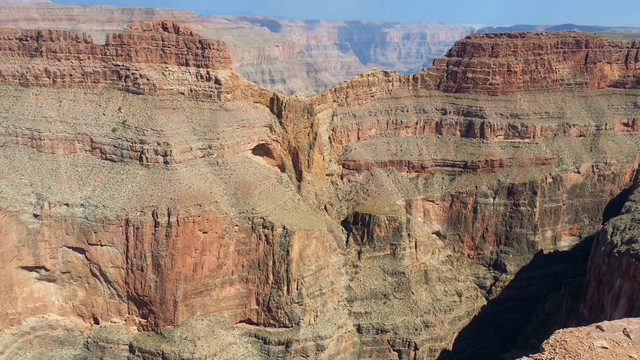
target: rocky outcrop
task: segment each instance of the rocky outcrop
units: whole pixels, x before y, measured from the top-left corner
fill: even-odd
[[[25,84],[50,84],[56,86],[66,86],[75,84],[100,85],[115,82],[127,87],[142,89],[153,87],[149,75],[141,74],[134,64],[147,64],[170,65],[208,70],[229,70],[232,66],[224,43],[200,38],[192,29],[185,25],[164,21],[165,22],[134,24],[119,34],[109,34],[105,45],[96,45],[88,35],[58,30],[27,30],[20,32],[9,29],[0,30],[1,44],[0,51],[4,58],[28,58],[31,62],[29,66],[17,68],[5,65],[0,72],[0,77],[6,82],[19,82]],[[200,73],[204,81],[214,81],[209,73]]]
[[[435,60],[432,67],[426,70],[437,84],[438,88],[445,92],[485,92],[493,95],[525,90],[584,89],[600,89],[608,87],[627,88],[639,88],[640,43],[636,41],[613,41],[594,35],[577,32],[511,32],[494,34],[474,34],[456,43],[445,56]]]
[[[519,358],[521,360],[540,360],[564,358],[613,360],[618,359],[634,359],[640,356],[640,345],[639,341],[640,325],[638,319],[623,319],[612,321],[606,321],[581,327],[563,329],[559,330],[543,343],[539,353]]]
[[[310,326],[325,319],[323,309],[335,307],[341,274],[332,259],[336,247],[325,225],[312,219],[310,208],[301,203],[291,182],[302,182],[312,164],[313,145],[304,145],[302,136],[314,131],[308,100],[298,97],[288,98],[250,84],[221,65],[229,62],[222,42],[204,40],[186,26],[170,22],[134,24],[122,33],[108,37],[106,45],[97,45],[77,33],[51,31],[7,32],[2,58],[22,64],[36,61],[35,67],[60,66],[72,80],[76,70],[89,63],[109,69],[120,60],[155,79],[176,80],[144,102],[108,72],[103,83],[71,81],[63,85],[46,79],[22,77],[22,88],[14,85],[11,77],[4,77],[3,93],[14,101],[5,102],[2,149],[19,157],[32,153],[32,161],[20,161],[8,155],[5,169],[13,168],[16,174],[26,173],[21,164],[54,163],[47,158],[78,160],[83,164],[56,166],[66,180],[52,192],[38,190],[37,200],[25,208],[21,198],[2,198],[3,269],[12,274],[2,284],[2,302],[21,304],[4,312],[1,328],[18,326],[31,317],[50,313],[77,317],[91,324],[122,323],[144,330],[159,330],[199,314],[226,315],[226,323],[261,328],[285,328]],[[226,95],[203,100],[195,91],[185,97],[171,86],[193,86],[179,75],[211,70],[216,80],[201,82],[202,89],[226,89]],[[225,190],[205,191],[193,175],[198,174],[222,185],[236,187],[239,195],[223,200]],[[80,200],[83,192],[70,190],[95,181],[107,197],[102,200]],[[264,195],[247,195],[270,178],[278,201],[264,201]],[[325,351],[334,352],[342,346],[333,338],[349,329],[340,322],[331,322],[345,330],[325,334]],[[99,180],[103,160],[123,165],[123,173]],[[297,215],[275,214],[263,205],[275,206],[283,200]],[[61,125],[46,114],[55,108],[55,119],[67,119],[75,123],[72,129]],[[146,344],[131,347],[152,357],[158,350]],[[133,190],[131,176],[137,172],[146,189]],[[29,93],[41,98],[40,107],[25,105]],[[246,174],[255,173],[255,166],[267,176],[240,180]],[[12,194],[32,191],[14,184]],[[63,175],[76,166],[89,170]],[[142,199],[150,194],[156,199],[150,203]],[[324,257],[328,262],[317,262],[315,256]],[[184,97],[177,105],[176,96]]]
[[[629,197],[619,215],[609,220],[596,236],[589,262],[587,277],[586,294],[583,300],[582,308],[586,322],[594,322],[640,316],[640,305],[637,301],[640,289],[636,280],[640,273],[640,258],[638,258],[639,241],[638,216],[640,208],[638,206],[638,191],[629,189],[625,193]]]
[[[552,92],[544,92],[532,85],[512,94],[451,94],[437,90],[440,84],[431,77],[439,68],[409,75],[383,71],[370,71],[312,98],[325,144],[327,172],[336,195],[327,211],[343,221],[354,269],[348,298],[361,313],[355,313],[363,356],[384,357],[391,348],[403,357],[437,358],[441,350],[452,346],[452,335],[464,329],[439,323],[432,311],[447,317],[446,324],[461,322],[480,307],[498,298],[521,268],[539,253],[568,249],[598,230],[608,202],[633,182],[639,163],[633,120],[637,115],[636,90],[611,88],[597,91],[560,86]],[[522,316],[522,329],[499,325],[513,339],[487,351],[494,338],[473,343],[473,335],[455,341],[453,355],[474,353],[497,356],[517,345],[519,337],[531,323],[548,321]],[[533,314],[546,297],[520,296],[516,293],[545,277],[533,274],[490,307],[495,314],[529,308]],[[571,282],[583,272],[567,262],[563,279],[539,287],[559,296],[565,280]],[[420,320],[385,313],[385,301],[395,309],[409,309],[424,314]],[[520,38],[503,36],[494,46],[517,47]],[[378,279],[380,285],[365,291],[363,273]],[[382,313],[385,319],[402,319],[402,324],[388,327],[377,322]],[[470,66],[464,71],[481,71]]]
[[[604,214],[605,225],[595,234],[585,274],[580,280],[582,290],[569,296],[565,292],[562,307],[576,310],[567,312],[556,319],[558,325],[575,326],[556,331],[541,343],[538,354],[526,356],[520,359],[544,359],[570,356],[568,354],[580,354],[580,358],[593,358],[616,359],[625,357],[636,358],[639,350],[636,343],[637,319],[639,315],[637,278],[639,269],[637,256],[638,242],[637,220],[638,210],[637,179],[631,187],[624,190],[609,203]],[[512,358],[519,354],[514,352]]]
[[[193,11],[159,8],[42,4],[37,6],[19,5],[8,6],[0,12],[0,23],[7,27],[27,29],[38,28],[62,29],[87,32],[100,44],[108,33],[119,31],[130,23],[171,19],[189,24],[204,36],[222,40],[227,44],[234,70],[250,81],[275,91],[288,94],[299,92],[308,95],[319,93],[357,74],[376,67],[395,70],[405,73],[412,73],[430,65],[433,59],[444,54],[455,41],[471,33],[473,29],[469,27],[436,23],[396,23],[349,21],[302,21],[250,16],[197,16]]]
[[[535,33],[515,32],[499,34],[476,34],[459,43],[444,58],[440,58],[457,40],[472,33],[472,28],[434,23],[401,23],[325,21],[297,21],[260,17],[230,16],[197,16],[190,11],[150,8],[128,8],[97,6],[76,6],[52,4],[36,6],[15,5],[0,13],[0,20],[6,26],[25,28],[55,28],[85,31],[100,42],[110,32],[117,31],[131,22],[156,21],[169,18],[188,23],[205,36],[223,40],[227,43],[234,70],[249,80],[273,90],[288,94],[299,92],[309,95],[321,92],[358,74],[373,68],[388,69],[429,78],[439,89],[449,92],[485,92],[493,94],[532,89],[627,87],[637,87],[637,46],[630,42],[608,40],[586,33],[574,32],[570,35],[539,32]],[[437,59],[424,75],[419,70],[430,66]],[[514,45],[492,46],[497,42]],[[554,53],[551,49],[564,49]]]
[[[224,43],[220,41],[204,39],[187,25],[169,21],[136,23],[125,28],[122,33],[108,34],[104,45],[96,45],[89,35],[60,30],[25,30],[20,32],[10,29],[3,29],[1,33],[2,45],[0,49],[3,57],[23,57],[62,61],[95,61],[105,63],[121,62],[163,64],[215,70],[231,69],[231,62]]]

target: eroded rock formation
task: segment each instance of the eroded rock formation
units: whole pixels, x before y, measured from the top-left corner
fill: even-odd
[[[594,322],[640,316],[640,305],[637,301],[640,289],[637,280],[640,269],[640,260],[638,256],[638,250],[640,246],[640,239],[637,226],[639,213],[638,203],[639,197],[637,189],[629,189],[624,195],[630,196],[624,204],[619,215],[611,219],[598,233],[591,254],[587,276],[587,289],[583,304],[584,317],[587,322]]]
[[[638,73],[640,58],[640,41],[611,41],[595,35],[578,32],[511,32],[494,34],[474,34],[455,44],[445,56],[436,60],[428,72],[434,74],[433,78],[438,84],[438,88],[445,92],[484,92],[496,94],[525,90],[581,89],[600,89],[609,87],[630,88],[640,88]]]
[[[29,30],[20,32],[10,29],[0,29],[1,46],[0,51],[5,59],[9,60],[0,71],[0,77],[6,83],[37,84],[59,86],[82,85],[102,86],[113,83],[138,91],[154,91],[154,85],[149,75],[141,74],[136,64],[172,65],[203,70],[192,75],[199,76],[201,81],[215,81],[207,70],[231,70],[231,62],[223,42],[201,38],[195,31],[186,25],[167,21],[155,23],[150,22],[133,24],[118,34],[108,34],[105,45],[96,45],[88,35],[59,30]],[[26,57],[31,63],[26,66],[20,66]]]
[[[195,28],[201,35],[226,41],[234,70],[245,78],[262,86],[282,93],[291,94],[298,92],[308,95],[319,93],[359,73],[376,67],[396,70],[405,73],[412,73],[430,65],[433,59],[444,54],[455,41],[471,33],[473,29],[469,27],[436,23],[395,23],[352,21],[303,21],[251,16],[198,16],[192,11],[163,8],[100,6],[86,6],[55,4],[40,4],[36,6],[24,5],[5,6],[0,12],[0,26],[25,29],[42,28],[81,31],[91,35],[98,43],[102,43],[107,33],[118,32],[130,23],[168,19],[184,22]]]
[[[248,82],[232,71],[224,43],[200,37],[192,28],[173,22],[137,23],[95,45],[88,36],[62,31],[3,31],[0,40],[0,94],[5,101],[0,104],[0,270],[6,275],[0,283],[0,302],[14,306],[0,308],[0,357],[16,352],[11,342],[58,338],[60,328],[74,337],[55,350],[67,355],[114,354],[144,358],[266,358],[437,358],[489,300],[497,298],[522,267],[538,254],[566,249],[598,230],[609,201],[634,183],[640,160],[638,89],[604,81],[590,66],[570,69],[595,87],[560,83],[550,93],[531,79],[511,89],[496,80],[470,94],[465,87],[446,87],[463,79],[446,77],[456,71],[491,73],[493,61],[522,69],[533,56],[567,60],[557,54],[593,52],[571,32],[560,35],[474,36],[457,45],[456,58],[476,58],[483,70],[463,61],[436,60],[436,67],[409,76],[387,71],[367,72],[314,97],[282,95]],[[608,44],[612,70],[618,68],[618,53],[636,51],[636,44],[604,42],[584,35],[592,44]],[[464,46],[468,43],[494,43],[505,52],[484,52],[484,47]],[[523,45],[541,37],[548,46],[537,50]],[[521,79],[545,78],[548,68]],[[624,76],[635,77],[636,69],[630,66]]]

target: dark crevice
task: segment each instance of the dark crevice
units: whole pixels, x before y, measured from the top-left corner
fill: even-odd
[[[51,270],[44,266],[21,266],[20,269],[37,274],[35,278],[36,280],[45,282],[55,284],[60,274],[52,273]]]
[[[284,173],[285,171],[284,165],[279,161],[277,160],[276,156],[273,151],[268,144],[264,143],[258,143],[251,151],[252,155],[258,156],[263,158],[267,163],[269,165],[278,169],[279,171]]]
[[[244,324],[254,326],[259,326],[259,324],[252,320],[253,319],[247,318],[242,320],[241,320],[236,324]]]
[[[70,246],[66,245],[63,245],[63,247],[79,254],[83,256],[86,256],[86,249],[79,247]]]
[[[603,213],[603,219],[602,224],[607,223],[611,219],[621,214],[621,212],[624,205],[627,201],[635,188],[635,186],[632,186],[625,189],[619,194],[610,201],[606,206]]]
[[[44,272],[45,273],[50,271],[47,267],[43,266],[20,266],[20,269],[31,272],[34,272],[40,274]]]
[[[342,226],[346,233],[346,237],[345,244],[346,247],[349,247],[351,235],[353,231],[353,228],[349,219],[350,218],[344,218],[341,222],[341,226]]]
[[[548,253],[538,252],[529,263],[522,268],[496,298],[490,300],[461,332],[457,335],[451,350],[444,350],[437,359],[441,360],[464,359],[511,359],[530,352],[537,352],[541,344],[557,329],[565,327],[570,318],[574,318],[579,306],[576,301],[583,290],[587,263],[594,237],[590,236],[578,244],[571,250]]]

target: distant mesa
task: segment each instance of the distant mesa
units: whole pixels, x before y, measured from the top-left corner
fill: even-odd
[[[200,36],[192,27],[186,24],[174,21],[147,21],[143,22],[136,22],[129,25],[122,32],[154,33],[165,33],[183,36],[187,36],[199,38]]]
[[[640,84],[640,41],[615,41],[597,35],[575,31],[563,32],[516,32],[473,34],[457,42],[446,55],[435,60],[432,67],[425,70],[431,80],[437,83],[438,89],[445,92],[484,92],[495,95],[516,91],[573,89],[600,89],[608,87],[623,88],[638,88]]]
[[[172,21],[137,22],[128,26],[121,32],[107,34],[104,45],[94,43],[93,38],[87,34],[64,30],[26,29],[19,31],[7,28],[0,28],[0,56],[10,61],[0,67],[0,81],[13,84],[61,87],[87,86],[100,88],[106,85],[112,85],[134,93],[149,93],[158,91],[159,82],[163,84],[167,83],[166,77],[162,75],[162,67],[172,67],[189,68],[192,77],[199,80],[191,84],[220,82],[212,72],[220,70],[232,70],[231,59],[224,41],[203,38],[189,25]],[[24,62],[26,58],[29,62],[27,66]]]
[[[640,36],[640,28],[630,27],[615,27],[586,25],[581,25],[566,23],[567,24],[551,25],[523,25],[501,26],[488,26],[479,29],[475,32],[482,33],[509,32],[528,31],[551,31],[555,32],[560,31],[578,31],[596,33],[610,33],[615,34]]]
[[[23,30],[19,32],[12,29],[0,29],[4,42],[0,49],[4,56],[38,58],[60,60],[91,60],[105,62],[117,62],[163,64],[209,69],[231,69],[231,61],[224,42],[202,38],[195,30],[188,25],[172,21],[138,22],[127,26],[122,32],[107,34],[104,45],[95,44],[89,35],[65,30]]]

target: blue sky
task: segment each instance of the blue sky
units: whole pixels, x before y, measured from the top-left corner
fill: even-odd
[[[52,0],[56,3],[104,4],[136,6],[151,6],[193,9],[199,14],[258,15],[298,19],[322,19],[408,21],[437,21],[454,24],[502,24],[506,25],[521,24],[556,24],[571,23],[583,25],[626,26],[640,26],[640,0],[404,0],[227,0],[223,1],[189,0],[175,1],[165,0],[157,1],[135,0]]]

